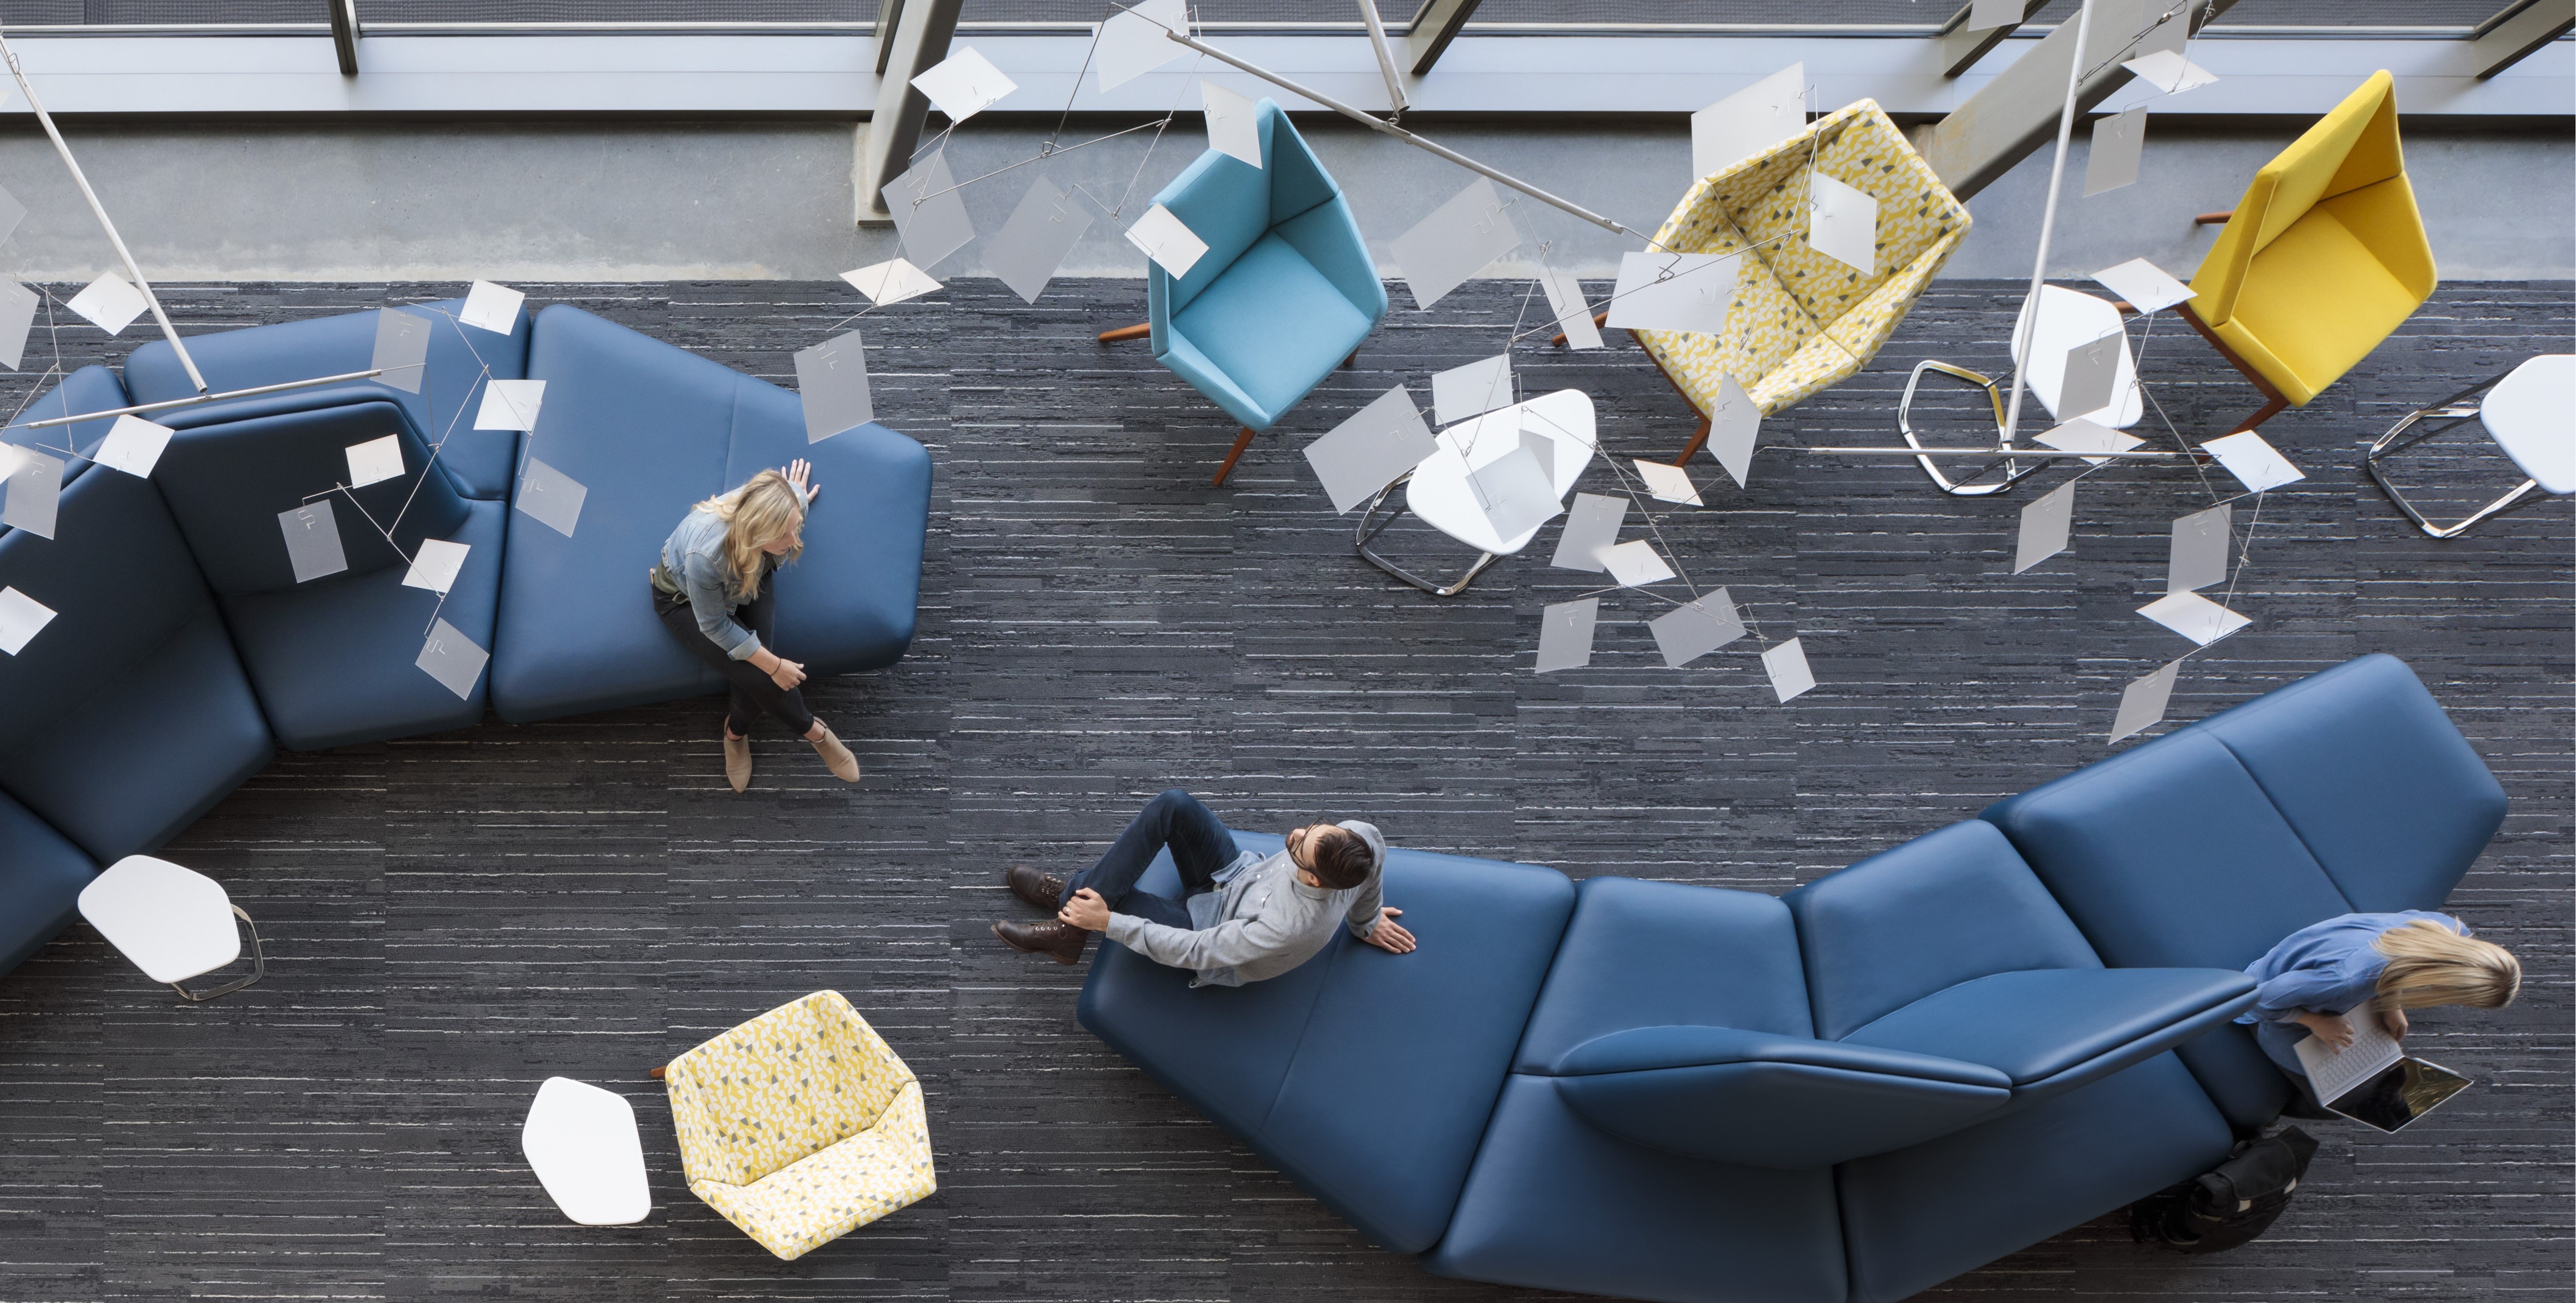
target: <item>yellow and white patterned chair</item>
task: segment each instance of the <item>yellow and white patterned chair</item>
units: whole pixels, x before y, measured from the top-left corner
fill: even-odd
[[[1763,414],[1770,415],[1858,372],[1884,343],[1971,227],[1970,215],[1873,100],[1863,99],[1819,119],[1798,136],[1698,181],[1655,235],[1658,247],[1681,253],[1747,252],[1721,334],[1639,331],[1636,338],[1673,383],[1704,415],[1716,408],[1722,380],[1731,373]],[[1810,168],[1873,195],[1878,202],[1875,269],[1867,274],[1811,248],[1806,239]],[[1706,441],[1711,427],[1705,417],[1677,464],[1685,464]]]
[[[779,1259],[790,1260],[933,1193],[936,1183],[921,1086],[903,1062],[840,994],[826,989],[780,1007],[695,1047],[653,1074],[665,1080],[690,1190]]]

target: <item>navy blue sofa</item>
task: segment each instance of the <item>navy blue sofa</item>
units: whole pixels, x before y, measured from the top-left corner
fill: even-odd
[[[1880,1303],[1905,1297],[2206,1170],[2287,1102],[2287,1085],[2232,1019],[2253,1000],[2243,967],[2297,927],[2349,911],[2438,907],[2502,823],[2504,792],[2409,669],[2392,657],[2366,656],[2183,728],[1792,891],[1785,898],[1607,876],[1576,884],[1546,868],[1394,850],[1386,890],[1422,940],[1414,955],[1390,956],[1342,937],[1294,973],[1239,989],[1203,988],[1114,944],[1098,953],[1078,1005],[1082,1023],[1388,1250],[1418,1254],[1437,1275],[1681,1303]],[[1141,885],[1177,893],[1167,860]],[[1274,850],[1278,838],[1237,833],[1246,848]]]
[[[884,667],[904,654],[912,634],[928,508],[930,457],[914,440],[872,423],[808,445],[796,395],[562,304],[521,316],[511,336],[454,325],[454,301],[411,308],[437,325],[417,393],[367,380],[187,406],[153,415],[175,431],[149,481],[70,458],[53,538],[0,529],[0,579],[59,612],[17,657],[0,657],[0,973],[16,966],[69,924],[79,891],[105,863],[162,845],[269,762],[277,746],[304,751],[474,725],[488,708],[516,723],[717,691],[721,680],[675,644],[652,616],[644,578],[663,538],[691,504],[793,456],[811,459],[827,495],[807,526],[805,559],[780,574],[779,648],[821,675]],[[195,337],[189,352],[217,392],[368,369],[379,317],[367,312]],[[84,367],[30,405],[5,432],[10,442],[94,452],[109,420],[31,431],[27,422],[186,397],[194,391],[167,343],[139,347],[118,375]],[[370,516],[395,523],[390,540],[335,494],[345,572],[296,583],[276,518],[348,477],[345,448],[389,435],[399,440],[405,473],[353,491]],[[531,454],[583,483],[589,490],[570,538],[511,506]],[[462,697],[414,665],[434,614],[491,654],[487,670]],[[548,382],[535,433],[472,430],[486,375]],[[404,559],[425,538],[465,542],[473,549],[447,595],[402,586]]]

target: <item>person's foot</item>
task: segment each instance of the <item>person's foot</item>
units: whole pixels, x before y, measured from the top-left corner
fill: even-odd
[[[991,926],[994,934],[1012,948],[1025,952],[1051,955],[1057,962],[1070,965],[1080,962],[1090,935],[1087,930],[1051,920],[1042,923],[996,922]]]
[[[1024,902],[1052,914],[1058,910],[1065,884],[1063,880],[1027,865],[1015,865],[1006,869],[1005,881],[1012,893]]]
[[[738,793],[745,791],[752,773],[752,755],[747,737],[728,736],[723,739],[723,752],[726,777],[733,790]]]
[[[844,782],[855,783],[861,779],[860,764],[854,755],[827,726],[817,721],[814,728],[819,735],[808,739],[832,773]]]

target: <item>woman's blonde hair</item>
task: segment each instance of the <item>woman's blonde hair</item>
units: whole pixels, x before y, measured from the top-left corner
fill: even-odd
[[[747,601],[756,593],[767,559],[762,545],[784,537],[793,541],[780,560],[782,565],[802,554],[801,524],[805,508],[803,496],[780,470],[771,469],[761,471],[740,487],[698,503],[696,509],[706,511],[729,524],[722,551],[735,576],[735,600]]]
[[[2373,1007],[2380,1010],[2448,1005],[2488,1008],[2503,1007],[2516,997],[2522,975],[2518,961],[2509,951],[2490,942],[2463,936],[2432,920],[2418,919],[2379,934],[2372,945],[2389,960],[2377,982]]]

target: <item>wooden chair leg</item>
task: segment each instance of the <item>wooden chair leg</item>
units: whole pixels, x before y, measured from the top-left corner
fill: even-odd
[[[2250,431],[2289,406],[2289,401],[2274,385],[2261,375],[2219,337],[2186,302],[2176,307],[2177,314],[2267,399],[2265,405],[2235,426],[2231,433]]]
[[[1595,314],[1594,321],[1596,327],[1606,325],[1608,313],[1606,310]],[[1556,346],[1563,346],[1567,341],[1567,334],[1560,332],[1552,338],[1552,344]]]
[[[1697,427],[1696,431],[1680,455],[1671,463],[1678,467],[1686,466],[1697,452],[1703,448],[1712,431],[1713,423],[1711,418],[1703,416]]]
[[[1239,435],[1212,481],[1212,486],[1222,486],[1230,472],[1255,436],[1255,432],[1249,426],[1241,427]]]
[[[1147,322],[1102,332],[1097,337],[1100,343],[1106,344],[1148,337],[1151,332],[1151,322]]]
[[[2238,424],[2230,433],[2239,433],[2252,431],[2273,416],[2286,409],[2289,404],[2286,398],[2273,394],[2264,406]]]
[[[659,1065],[649,1070],[648,1076],[655,1080],[665,1080],[667,1065]]]

